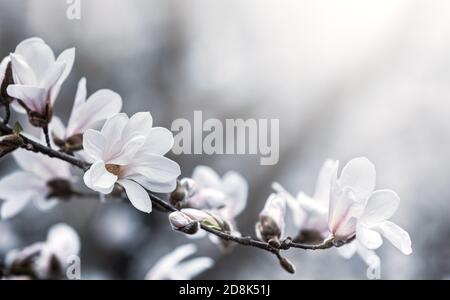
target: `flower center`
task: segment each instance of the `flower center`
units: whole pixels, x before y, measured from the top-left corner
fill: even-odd
[[[110,173],[115,175],[118,176],[121,174],[122,170],[121,166],[120,165],[112,164],[108,164],[105,166],[107,171]]]

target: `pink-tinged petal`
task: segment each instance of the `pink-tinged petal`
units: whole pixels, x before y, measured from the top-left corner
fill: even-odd
[[[17,149],[19,150],[14,151],[13,156],[16,162],[22,169],[27,171],[33,174],[37,177],[47,181],[56,178],[67,179],[71,179],[70,170],[70,165],[63,161],[56,159],[40,154],[27,151],[22,149]]]
[[[0,199],[7,201],[14,201],[20,198],[25,198],[29,199],[32,195],[46,188],[46,181],[28,172],[18,171],[5,177],[0,180]]]
[[[193,173],[192,178],[200,188],[204,187],[215,188],[220,189],[222,184],[221,179],[217,173],[211,168],[206,166],[198,166],[194,169]]]
[[[377,231],[373,230],[365,225],[361,223],[358,223],[356,231],[356,237],[359,243],[368,249],[373,250],[378,249],[383,243],[381,236]]]
[[[73,67],[75,58],[75,48],[69,48],[64,51],[60,54],[56,60],[56,63],[64,63],[65,67],[64,71],[60,77],[58,83],[61,84],[66,80],[70,73]]]
[[[11,63],[13,74],[14,82],[17,84],[36,86],[38,85],[38,81],[33,71],[26,61],[24,59],[22,56],[14,54],[10,54]]]
[[[357,251],[357,247],[355,242],[353,242],[342,246],[338,248],[337,249],[338,252],[343,258],[348,259],[352,258],[356,252]]]
[[[69,122],[68,131],[70,135],[82,133],[88,129],[98,126],[99,122],[103,122],[107,119],[116,114],[119,113],[122,107],[122,98],[116,93],[109,90],[100,90],[95,93],[85,102],[81,102],[77,105],[75,105]]]
[[[56,85],[57,82],[61,76],[65,68],[65,63],[54,63],[46,72],[44,77],[40,78],[40,81],[39,86],[47,90],[51,90],[52,87]]]
[[[339,185],[343,188],[347,186],[352,188],[356,196],[361,199],[366,200],[368,199],[374,190],[376,181],[376,173],[374,165],[365,157],[362,157],[351,160],[343,169],[339,181]]]
[[[122,148],[119,153],[114,154],[113,156],[108,158],[108,163],[112,164],[121,165],[127,165],[134,159],[137,152],[141,149],[144,144],[146,140],[145,136],[136,136],[127,142]]]
[[[360,219],[364,223],[369,225],[377,223],[388,219],[393,216],[399,207],[400,199],[396,193],[390,190],[381,190],[374,192],[368,201],[363,214]]]
[[[231,171],[223,175],[222,189],[228,197],[228,201],[227,205],[229,208],[229,212],[233,218],[234,217],[240,214],[245,208],[247,203],[248,191],[248,184],[246,180],[239,174],[235,172]]]
[[[355,217],[359,217],[364,207],[364,203],[358,201],[350,187],[345,187],[343,191],[336,191],[334,187],[331,193],[330,202],[330,206],[328,223],[330,232],[337,237],[344,239],[350,237],[355,233],[356,227],[356,222]]]
[[[139,157],[140,161],[137,161],[129,165],[127,169],[127,173],[125,176],[137,174],[143,175],[145,177],[151,182],[158,183],[171,183],[176,182],[176,180],[181,173],[179,165],[175,162],[165,157],[151,154],[146,154]]]
[[[46,90],[42,88],[32,86],[22,85],[14,85],[8,85],[7,91],[8,95],[14,98],[22,100],[26,107],[33,111],[38,112],[43,112],[45,108],[46,104],[45,99]]]
[[[55,61],[55,57],[52,50],[42,39],[38,38],[30,38],[20,43],[16,48],[15,52],[23,57],[28,63],[32,69],[37,78],[43,78],[48,70]]]
[[[125,177],[129,179],[137,182],[146,189],[157,193],[168,193],[174,191],[176,187],[176,180],[172,180],[167,182],[157,182],[144,176],[140,174],[132,174],[134,175],[129,175]]]
[[[333,160],[328,159],[323,165],[319,173],[318,178],[316,183],[315,192],[313,198],[314,199],[327,208],[329,206],[330,192],[331,187],[332,179],[336,177],[338,168],[340,162]]]
[[[119,184],[124,188],[128,198],[134,207],[139,210],[146,213],[150,213],[152,210],[152,203],[150,198],[146,190],[141,186],[135,182],[130,180],[124,179],[119,180]]]
[[[412,252],[411,244],[411,239],[408,233],[403,229],[394,223],[389,221],[384,221],[373,227],[373,231],[374,229],[387,239],[398,249],[405,255],[410,255]]]
[[[173,134],[168,129],[160,127],[155,127],[148,130],[148,134],[146,142],[141,151],[148,153],[160,155],[164,155],[172,149],[174,142]]]
[[[95,191],[105,194],[111,193],[118,178],[117,176],[107,171],[105,165],[103,161],[98,161],[92,165],[90,169],[85,173],[84,177],[84,181],[87,186]]]
[[[106,137],[101,133],[98,131],[90,129],[85,132],[83,136],[83,150],[84,148],[86,154],[95,160],[102,160],[104,155],[105,150],[107,143]]]
[[[137,136],[142,136],[147,137],[151,128],[152,128],[153,122],[152,115],[148,112],[140,112],[133,115],[129,120],[122,133],[122,140],[127,141]]]

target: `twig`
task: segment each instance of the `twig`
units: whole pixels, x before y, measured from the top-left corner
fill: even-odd
[[[52,149],[50,138],[48,125],[44,127],[43,126],[43,131],[45,138],[47,146],[51,151]]]
[[[217,230],[202,224],[201,225],[202,229],[226,241],[230,241],[245,246],[249,246],[267,251],[275,255],[281,261],[285,260],[280,253],[281,250],[287,250],[291,248],[297,248],[305,250],[324,250],[329,249],[335,246],[332,241],[327,240],[320,244],[316,245],[310,245],[285,240],[279,248],[275,248],[268,243],[253,238],[249,236],[240,237]],[[74,157],[58,151],[53,150],[39,143],[33,141],[21,135],[24,141],[24,149],[46,155],[50,157],[60,159],[77,167],[85,171],[89,170],[90,164]],[[152,203],[166,213],[174,212],[179,210],[168,202],[149,192]],[[12,130],[10,127],[0,122],[0,129],[5,134],[11,134]],[[347,241],[351,242],[352,240]]]
[[[3,124],[6,125],[8,124],[11,116],[11,110],[9,105],[5,105],[4,108],[5,106],[5,117],[3,121]]]

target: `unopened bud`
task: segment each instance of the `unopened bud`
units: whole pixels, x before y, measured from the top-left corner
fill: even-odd
[[[258,238],[269,243],[272,247],[276,248],[280,248],[281,244],[279,241],[284,232],[285,224],[285,220],[284,220],[286,208],[286,199],[278,195],[272,194],[268,199],[263,210],[260,214],[259,221],[256,225],[256,233]]]
[[[201,211],[203,210],[191,209],[184,209],[181,211],[193,220],[199,222],[203,225],[216,230],[222,231],[227,230],[226,226],[226,222],[225,222],[219,217],[211,212]]]
[[[173,230],[180,231],[187,234],[192,235],[198,232],[199,228],[198,221],[195,221],[185,214],[183,212],[177,211],[178,212],[174,212],[169,215],[169,219],[171,226]]]
[[[15,150],[19,148],[24,144],[23,140],[19,135],[11,134],[12,135],[8,135],[0,137],[0,157],[2,157]]]
[[[46,197],[47,199],[54,198],[65,199],[69,199],[74,193],[72,188],[72,184],[67,180],[63,179],[54,179],[48,182],[47,183],[47,187],[49,188],[49,192],[47,196]]]
[[[294,266],[287,258],[283,257],[281,258],[280,259],[280,263],[283,268],[288,272],[292,274],[295,274],[296,270],[295,266]]]

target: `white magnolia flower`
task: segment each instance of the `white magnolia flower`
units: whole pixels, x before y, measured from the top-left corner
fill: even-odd
[[[0,180],[0,199],[4,200],[1,210],[1,218],[6,219],[12,217],[19,213],[33,199],[40,209],[49,209],[55,205],[60,197],[64,197],[64,192],[70,190],[70,182],[74,180],[70,173],[70,166],[65,162],[42,155],[30,152],[22,149],[18,149],[13,154],[15,160],[22,170],[13,173],[5,177]]]
[[[259,216],[259,221],[255,227],[257,236],[260,240],[269,241],[274,239],[278,240],[284,235],[285,229],[286,198],[282,196],[275,194],[271,194],[267,200],[264,207]]]
[[[408,233],[397,225],[387,220],[395,213],[398,208],[400,200],[397,194],[390,190],[382,190],[374,191],[376,178],[376,173],[373,164],[366,158],[357,158],[350,161],[343,169],[339,180],[337,177],[337,168],[332,180],[332,184],[330,196],[329,229],[331,233],[336,241],[345,241],[356,235],[357,240],[365,247],[369,249],[378,249],[382,244],[381,234],[402,252],[407,255],[412,253],[411,245],[411,241]]]
[[[178,164],[163,156],[173,147],[173,135],[169,130],[159,127],[152,128],[153,120],[149,112],[136,113],[130,119],[123,113],[115,115],[106,121],[101,131],[89,129],[83,135],[83,147],[88,157],[92,160],[93,164],[84,176],[84,182],[90,188],[103,194],[111,193],[116,183],[121,184],[133,206],[139,210],[149,213],[152,209],[152,203],[146,189],[158,193],[167,193],[173,191],[176,186],[176,180],[180,173],[180,168]]]
[[[79,83],[72,111],[66,128],[58,117],[53,118],[51,125],[51,129],[58,146],[71,148],[76,150],[82,146],[82,134],[88,129],[96,129],[101,127],[105,121],[107,119],[120,112],[122,107],[122,98],[116,93],[107,89],[103,89],[96,92],[87,98],[86,78],[82,78]]]
[[[214,260],[208,257],[201,257],[188,260],[183,262],[184,259],[192,255],[197,251],[197,247],[193,244],[187,244],[176,249],[172,252],[162,257],[152,268],[147,274],[145,278],[148,280],[162,280],[166,279],[171,280],[189,280],[197,276],[214,265]]]
[[[67,225],[61,223],[51,227],[47,235],[47,240],[43,242],[39,242],[20,250],[13,250],[7,253],[5,261],[6,268],[12,273],[19,272],[26,270],[27,275],[32,275],[38,279],[59,279],[65,275],[65,271],[70,259],[74,256],[78,255],[81,247],[81,243],[78,235],[74,229]]]
[[[75,54],[75,49],[71,48],[64,51],[56,58],[51,48],[40,38],[31,38],[23,41],[16,47],[15,52],[10,54],[14,81],[15,84],[9,86],[7,91],[10,96],[15,98],[21,100],[28,110],[43,115],[48,113],[49,106],[52,106],[59,93],[62,84],[68,76],[73,66]],[[18,112],[26,112],[21,106],[14,102],[13,106]]]
[[[241,175],[233,171],[228,172],[221,178],[212,168],[205,166],[199,166],[194,169],[192,177],[193,183],[193,189],[186,205],[193,208],[211,210],[222,218],[234,225],[235,219],[245,208],[247,203],[248,189],[248,183]]]

